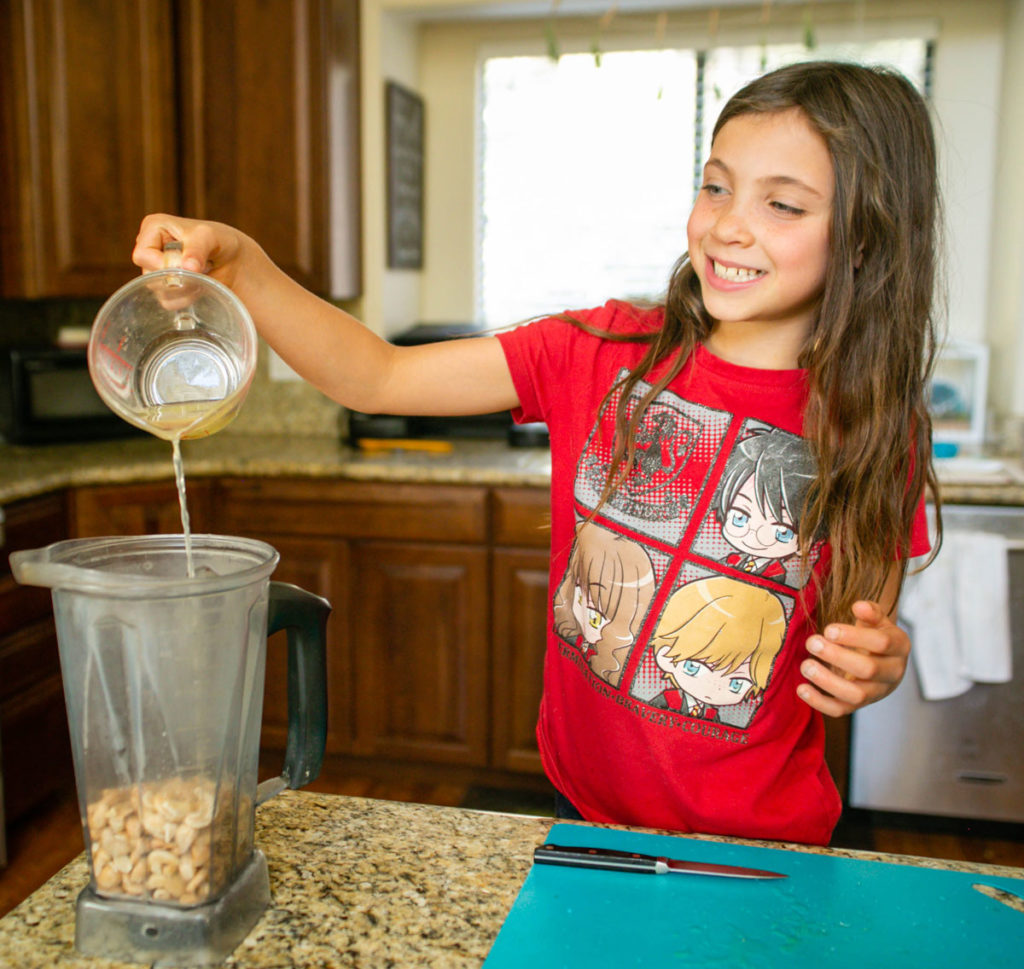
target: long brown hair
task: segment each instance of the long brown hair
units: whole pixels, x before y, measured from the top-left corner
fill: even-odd
[[[820,621],[848,621],[851,604],[859,598],[880,599],[889,572],[897,558],[905,574],[912,524],[921,496],[928,490],[938,507],[938,486],[931,459],[931,423],[927,407],[928,381],[934,361],[936,334],[933,303],[937,272],[939,206],[935,142],[927,105],[909,81],[892,70],[835,62],[810,62],[784,67],[754,80],[730,99],[715,124],[714,137],[732,117],[799,109],[825,142],[832,158],[835,188],[830,235],[830,255],[819,312],[798,358],[810,381],[803,427],[818,469],[799,519],[799,546],[805,553],[816,537],[827,536],[832,548],[831,570],[819,589],[817,612]],[[648,404],[679,374],[696,345],[709,337],[714,323],[703,306],[698,278],[685,254],[673,270],[664,304],[664,324],[659,330],[627,338],[649,344],[640,362],[609,394],[622,390],[616,414],[615,446],[603,501],[631,471],[636,457],[636,429]],[[630,391],[663,359],[671,362],[632,412],[627,412]]]

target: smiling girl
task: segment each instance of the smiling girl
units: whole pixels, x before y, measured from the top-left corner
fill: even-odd
[[[586,820],[824,844],[841,808],[825,764],[822,714],[840,716],[888,695],[903,678],[911,644],[892,618],[908,557],[928,550],[923,514],[926,487],[935,489],[925,391],[932,356],[937,195],[934,141],[925,101],[903,77],[887,71],[827,62],[797,65],[768,74],[739,91],[716,122],[704,179],[687,228],[688,250],[674,269],[664,302],[654,307],[618,303],[534,322],[496,335],[416,347],[394,347],[327,302],[302,289],[240,231],[218,224],[157,215],[144,219],[133,258],[144,270],[161,267],[167,240],[183,241],[183,267],[208,272],[234,290],[248,307],[262,335],[296,371],[344,406],[374,413],[454,415],[511,409],[518,420],[547,422],[552,440],[552,596],[599,626],[605,601],[625,601],[625,589],[603,588],[600,598],[575,580],[575,544],[587,538],[589,523],[642,548],[651,573],[642,604],[629,608],[630,627],[614,646],[613,664],[587,665],[550,619],[537,741],[549,779]],[[740,603],[768,595],[779,603],[772,634],[780,646],[743,722],[708,724],[691,709],[662,709],[654,700],[665,688],[652,642],[672,592],[718,574],[759,594],[734,598],[747,642],[762,642],[764,616]],[[713,500],[730,456],[742,442],[766,427],[806,451],[811,477],[800,497],[787,496],[795,554],[805,566],[802,588],[741,571],[705,550],[707,536],[719,530]],[[616,575],[590,555],[592,574]]]

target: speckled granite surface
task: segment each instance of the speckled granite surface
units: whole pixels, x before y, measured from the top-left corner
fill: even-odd
[[[402,449],[383,453],[364,453],[327,436],[224,434],[182,443],[186,477],[215,476],[294,476],[316,478],[504,486],[547,486],[550,480],[550,452],[543,448],[511,448],[501,441],[456,441],[445,454]],[[0,505],[67,487],[165,480],[172,477],[170,444],[155,438],[142,436],[119,441],[34,447],[0,445]]]
[[[547,487],[550,480],[550,452],[543,448],[510,448],[502,441],[453,441],[447,453],[400,450],[382,453],[366,453],[343,444],[335,436],[263,435],[226,432],[205,439],[183,442],[186,476],[289,476],[377,481]],[[119,441],[34,447],[0,446],[0,505],[68,487],[171,479],[170,445],[147,435]],[[1024,469],[1018,461],[1008,461],[1004,473],[969,476],[951,474],[943,478],[943,500],[950,503],[1024,505]]]
[[[241,969],[283,969],[287,967],[480,967],[529,870],[533,847],[543,842],[553,820],[449,808],[287,791],[263,805],[257,812],[257,843],[269,859],[272,905],[224,965]],[[83,854],[0,921],[0,966],[21,969],[113,969],[127,964],[78,957],[73,949],[75,896],[88,879]],[[830,849],[796,849],[1012,877],[1024,876],[1020,869],[936,862]]]

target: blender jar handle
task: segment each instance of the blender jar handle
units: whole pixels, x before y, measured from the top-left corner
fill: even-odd
[[[258,784],[256,803],[261,804],[285,788],[297,789],[314,780],[319,774],[325,750],[327,722],[326,657],[326,623],[331,607],[327,600],[288,583],[270,582],[267,635],[283,629],[288,633],[288,727],[284,768],[281,775]]]

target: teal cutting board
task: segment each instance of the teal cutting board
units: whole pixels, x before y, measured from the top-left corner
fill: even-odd
[[[833,969],[977,967],[1024,967],[1024,914],[972,888],[979,883],[1024,896],[1024,880],[988,877],[888,863],[562,824],[553,826],[547,841],[569,845],[588,845],[771,870],[787,874],[787,879],[751,880],[675,874],[643,875],[534,864],[485,962],[485,969],[582,969],[683,965],[706,969],[804,969]]]

